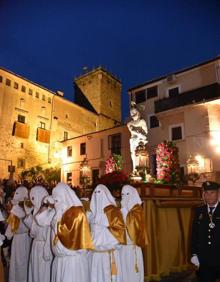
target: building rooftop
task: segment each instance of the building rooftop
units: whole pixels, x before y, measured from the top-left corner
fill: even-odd
[[[216,61],[220,59],[220,55],[219,55],[216,57],[211,59],[195,65],[180,70],[172,73],[169,73],[165,75],[159,77],[145,82],[137,85],[133,87],[128,89],[128,92],[132,91],[136,89],[161,80],[166,78],[171,75],[175,75],[188,71],[192,69],[197,68],[212,62]]]
[[[56,95],[56,92],[53,91],[48,89],[47,88],[40,85],[24,77],[22,77],[22,76],[15,73],[5,68],[1,67],[0,66],[0,70],[2,70],[11,74],[15,76],[28,82],[29,83],[30,83],[38,87],[51,93],[55,95]]]
[[[95,68],[91,70],[90,70],[86,68],[85,69],[85,73],[79,76],[74,78],[75,82],[76,81],[80,79],[90,75],[99,71],[101,71],[112,77],[112,78],[116,80],[121,84],[121,80],[115,75],[111,73],[101,66],[100,66],[96,68]]]

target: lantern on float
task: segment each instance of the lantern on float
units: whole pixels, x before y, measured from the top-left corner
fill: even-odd
[[[147,167],[148,163],[148,155],[145,144],[142,142],[140,142],[135,151],[135,154],[137,158],[138,167],[141,168]]]
[[[198,173],[199,167],[199,162],[196,158],[191,155],[190,156],[186,163],[187,163],[188,174],[191,174]]]

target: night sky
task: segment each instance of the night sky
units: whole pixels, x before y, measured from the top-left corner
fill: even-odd
[[[176,71],[213,58],[220,54],[220,1],[209,0],[191,1],[187,0],[133,1],[128,0],[122,1],[118,0],[100,1],[52,0],[39,1],[0,0],[0,66],[12,71],[53,91],[59,90],[64,91],[66,99],[73,100],[73,79],[83,73],[83,67],[87,66],[89,70],[100,65],[122,79],[123,95],[123,119],[128,115],[128,101],[127,90],[132,87],[144,82]]]

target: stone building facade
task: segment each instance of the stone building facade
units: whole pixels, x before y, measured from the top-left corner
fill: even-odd
[[[220,57],[202,63],[155,79],[136,86],[129,89],[129,97],[140,106],[144,107],[143,115],[147,122],[149,131],[148,134],[148,147],[150,155],[151,174],[156,174],[156,168],[155,151],[158,144],[165,140],[171,140],[175,142],[179,149],[179,156],[182,174],[190,174],[192,171],[200,174],[199,182],[201,183],[204,179],[212,179],[220,182],[220,83]],[[190,159],[194,159],[194,167],[188,165]]]
[[[11,165],[15,167],[15,175],[17,176],[23,170],[34,166],[51,167],[60,166],[61,160],[57,155],[62,149],[62,141],[79,136],[113,127],[117,125],[121,124],[121,82],[114,76],[102,68],[95,69],[75,79],[74,84],[76,95],[76,102],[74,103],[65,99],[60,91],[54,92],[43,87],[3,68],[0,68],[0,171],[0,178],[8,177],[8,166]]]
[[[129,143],[130,133],[128,130],[126,124],[121,126],[115,126],[111,128],[72,138],[68,140],[62,142],[63,146],[61,157],[62,155],[61,176],[62,180],[75,186],[82,186],[82,174],[83,168],[82,166],[85,160],[86,160],[87,167],[85,172],[90,184],[94,184],[96,178],[101,176],[105,174],[105,162],[111,155],[116,154],[120,154],[122,157],[123,167],[123,171],[128,174],[132,171],[131,166],[130,147]]]

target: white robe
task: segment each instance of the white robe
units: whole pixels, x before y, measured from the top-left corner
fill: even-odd
[[[28,275],[28,282],[50,282],[51,272],[51,267],[52,259],[53,257],[51,252],[50,237],[50,230],[51,230],[49,226],[43,227],[39,226],[34,219],[32,215],[29,215],[29,218],[25,222],[29,221],[30,228],[30,234],[33,239],[31,251],[30,255]],[[31,224],[30,222],[31,220],[32,222]]]
[[[118,249],[121,248],[117,240],[111,233],[108,229],[108,224],[109,226],[108,220],[105,214],[100,215],[100,224],[94,223],[93,219],[90,213],[89,218],[91,229],[92,237],[95,249],[94,251],[90,251],[89,257],[90,273],[90,282],[123,282],[122,278],[122,274],[119,253]],[[117,275],[111,275],[111,261],[115,260],[117,271]],[[114,250],[113,252],[110,250]]]
[[[52,266],[52,277],[51,281],[54,282],[89,282],[89,276],[88,255],[88,251],[84,250],[78,250],[76,251],[65,248],[59,240],[58,240],[56,244],[52,247],[53,252],[55,256]],[[52,231],[52,241],[53,241],[55,234],[53,230]]]
[[[59,240],[54,244],[52,243],[52,249],[55,256],[52,267],[52,282],[89,282],[88,252],[87,250],[71,250],[66,248]],[[53,219],[51,224],[52,228],[52,241],[53,243],[55,235],[57,232],[57,224],[62,217],[66,210],[73,206],[82,206],[81,202],[76,195],[70,188],[67,184],[61,182],[53,189],[52,196],[55,202],[56,213]]]
[[[143,256],[141,248],[138,246],[134,245],[126,230],[126,233],[127,245],[122,245],[119,251],[122,270],[122,273],[123,281],[130,282],[143,282],[144,280],[144,273]],[[125,223],[128,211],[127,210],[122,208],[122,213]],[[138,270],[138,272],[136,272],[135,265],[136,264],[137,264]]]
[[[10,268],[9,269],[9,282],[24,282],[28,281],[27,278],[28,277],[27,273],[29,257],[30,252],[31,240],[30,236],[28,234],[28,230],[27,226],[23,223],[22,219],[20,219],[20,223],[18,228],[14,234],[11,230],[11,226],[9,224],[8,226],[5,234],[7,237],[9,239],[13,237],[11,248]]]

